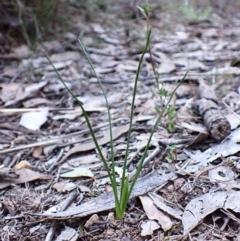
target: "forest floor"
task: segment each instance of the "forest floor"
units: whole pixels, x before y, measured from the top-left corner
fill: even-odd
[[[0,240],[58,240],[104,241],[179,240],[240,240],[240,207],[239,202],[240,140],[240,6],[234,1],[219,1],[219,4],[194,7],[183,3],[181,8],[155,6],[149,20],[152,30],[150,50],[145,54],[139,77],[134,113],[127,170],[129,177],[133,176],[159,112],[170,97],[162,96],[163,90],[170,94],[187,73],[186,77],[174,96],[154,134],[138,181],[134,189],[123,220],[115,220],[112,190],[107,173],[96,150],[81,110],[59,80],[42,51],[46,51],[67,85],[84,105],[106,158],[109,159],[110,149],[109,127],[106,105],[97,80],[80,49],[78,38],[82,41],[107,94],[113,123],[114,149],[117,179],[120,183],[128,130],[134,81],[141,54],[146,42],[147,22],[135,5],[122,1],[112,4],[108,13],[96,12],[93,7],[80,14],[77,6],[70,6],[73,16],[72,25],[63,33],[58,24],[50,40],[38,43],[34,51],[22,43],[9,45],[11,30],[4,34],[1,40],[8,39],[1,48],[0,85],[0,218]]]

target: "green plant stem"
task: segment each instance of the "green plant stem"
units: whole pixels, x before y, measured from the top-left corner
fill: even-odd
[[[107,98],[106,93],[102,85],[101,81],[96,72],[90,59],[88,54],[85,49],[80,39],[78,40],[79,42],[81,47],[84,54],[87,59],[88,62],[91,67],[91,69],[96,77],[100,86],[102,92],[104,97],[107,109],[109,125],[110,135],[110,144],[111,152],[110,157],[111,155],[112,171],[113,183],[111,184],[115,187],[117,187],[116,180],[115,167],[114,154],[113,141],[112,126],[112,122],[111,117],[109,104]],[[119,200],[118,197],[117,200]]]
[[[86,111],[85,110],[81,101],[78,100],[78,99],[68,87],[65,83],[50,59],[48,55],[44,52],[45,55],[48,60],[56,73],[58,77],[63,84],[64,86],[72,96],[80,107],[82,111],[88,127],[92,137],[94,143],[106,170],[110,179],[111,184],[112,184],[115,201],[116,207],[119,207],[119,201],[117,193],[117,189],[115,172],[111,171],[113,172],[111,173],[110,169],[98,143],[90,122]],[[110,134],[111,132],[111,127],[110,129]],[[113,163],[114,165],[114,160]]]
[[[175,93],[177,89],[184,80],[188,72],[187,71],[183,78],[178,84],[172,93],[166,105],[162,109],[152,129],[146,146],[142,157],[137,167],[136,173],[131,184],[129,184],[129,176],[126,176],[127,163],[128,153],[129,151],[131,134],[133,122],[135,100],[137,89],[138,80],[139,76],[145,53],[146,53],[149,47],[151,32],[151,28],[148,29],[147,35],[147,39],[146,44],[140,59],[135,78],[133,92],[133,97],[131,105],[131,110],[129,128],[127,138],[127,144],[126,151],[124,159],[123,168],[123,172],[121,181],[120,196],[118,196],[118,192],[117,187],[115,169],[114,152],[113,145],[112,124],[109,104],[107,98],[106,93],[103,87],[100,79],[97,75],[88,54],[85,49],[81,41],[79,40],[80,45],[85,56],[93,72],[97,79],[105,99],[106,104],[108,113],[109,125],[110,132],[111,154],[111,169],[108,165],[107,161],[104,156],[99,145],[86,111],[85,110],[82,102],[78,100],[78,99],[68,87],[65,83],[48,56],[44,51],[44,53],[57,75],[59,79],[80,107],[87,123],[88,127],[94,143],[110,179],[112,185],[116,208],[116,217],[119,219],[123,218],[127,205],[128,201],[130,197],[135,184],[139,176],[153,135],[156,130],[158,125],[160,121]]]
[[[150,145],[152,137],[165,111],[174,95],[179,86],[180,86],[185,79],[188,73],[188,71],[187,71],[184,76],[183,78],[177,85],[173,91],[167,103],[163,108],[156,121],[153,127],[149,138],[143,154],[138,165],[136,174],[135,174],[132,182],[130,186],[127,198],[128,201],[129,199],[135,184],[140,174],[144,160],[147,154],[148,149]]]
[[[124,195],[123,194],[126,175],[127,161],[130,143],[130,142],[132,127],[134,112],[135,99],[137,90],[137,85],[140,72],[143,61],[144,56],[147,51],[149,45],[151,32],[151,28],[150,28],[147,35],[147,39],[146,44],[140,59],[138,66],[134,83],[133,96],[131,107],[130,122],[128,134],[127,139],[127,144],[124,161],[123,167],[123,171],[121,183],[120,202],[120,203],[124,202],[124,203],[128,201],[128,200],[129,199],[125,200],[126,196]]]

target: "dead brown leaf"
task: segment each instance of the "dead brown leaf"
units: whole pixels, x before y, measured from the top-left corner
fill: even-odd
[[[3,189],[12,185],[13,184],[22,184],[33,181],[41,179],[44,180],[52,180],[53,178],[53,176],[45,174],[42,174],[26,168],[24,168],[15,171],[18,176],[19,174],[19,178],[17,179],[6,179],[1,181],[0,185],[0,189]]]
[[[161,226],[164,231],[167,231],[171,229],[173,224],[170,218],[157,208],[156,207],[153,202],[152,199],[146,196],[141,196],[139,197],[143,206],[145,212],[147,216],[150,220],[157,220],[158,222]]]

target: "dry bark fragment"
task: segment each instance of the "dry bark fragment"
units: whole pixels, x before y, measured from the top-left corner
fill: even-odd
[[[101,195],[96,198],[94,198],[87,202],[82,204],[79,206],[72,208],[70,208],[66,211],[56,213],[52,213],[48,211],[43,214],[43,216],[60,217],[60,218],[73,216],[76,217],[83,217],[104,211],[109,210],[115,207],[115,203],[113,194],[114,193],[110,192],[109,193],[105,193]],[[170,179],[175,177],[175,174],[173,172],[168,174],[159,175],[158,173],[154,172],[152,172],[137,181],[135,186],[131,195],[131,198],[134,197],[142,195],[157,187],[161,186],[164,183]]]
[[[230,134],[231,130],[231,128],[230,124],[227,119],[223,116],[219,109],[218,105],[218,101],[215,93],[213,89],[209,86],[202,80],[198,80],[199,84],[198,92],[199,100],[198,100],[193,104],[193,108],[197,111],[199,115],[201,115],[207,128],[207,129],[211,135],[215,140],[220,141]]]

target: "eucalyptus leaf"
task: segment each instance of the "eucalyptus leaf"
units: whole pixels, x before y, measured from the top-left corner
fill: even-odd
[[[61,177],[68,178],[86,177],[92,177],[94,176],[91,170],[90,170],[86,168],[80,167],[76,167],[78,168],[75,168],[67,172],[60,175]]]

